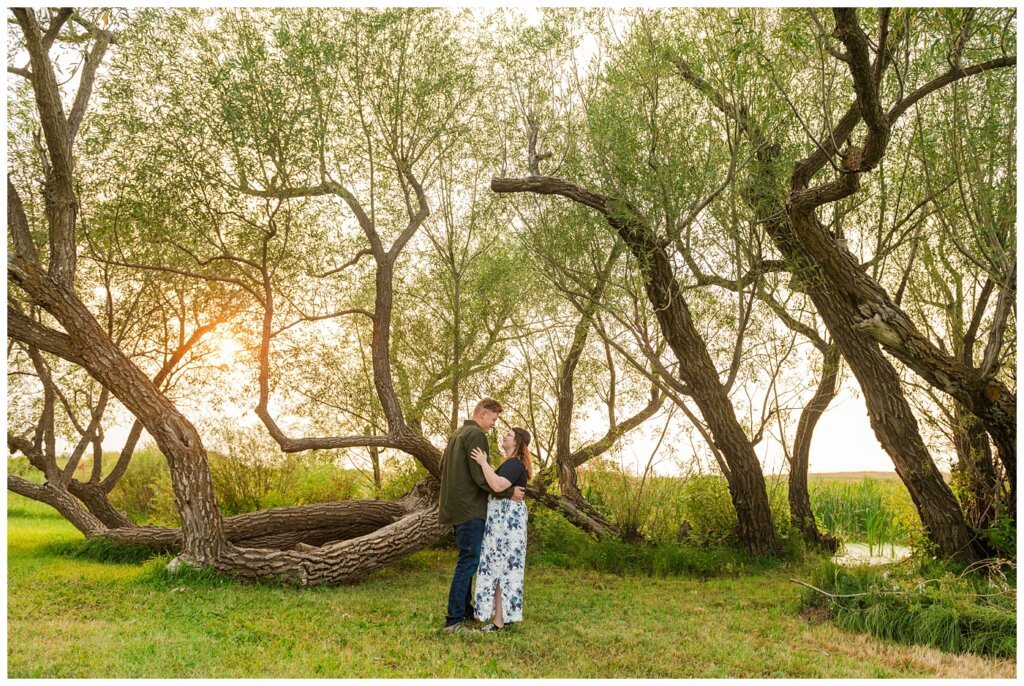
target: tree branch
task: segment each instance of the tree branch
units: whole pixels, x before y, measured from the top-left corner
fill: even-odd
[[[73,363],[84,367],[84,358],[80,355],[67,334],[49,328],[34,321],[13,307],[8,303],[7,315],[8,319],[8,336],[24,344],[33,346]]]

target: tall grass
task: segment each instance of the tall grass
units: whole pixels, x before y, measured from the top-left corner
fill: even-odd
[[[781,560],[760,556],[752,556],[734,546],[724,545],[699,545],[692,543],[657,542],[651,545],[623,541],[608,536],[597,541],[569,522],[559,513],[531,502],[529,506],[528,540],[528,560],[565,568],[590,570],[621,575],[636,575],[662,577],[675,576],[690,576],[704,579],[764,571],[778,566]]]
[[[706,547],[737,547],[737,519],[725,478],[715,475],[637,477],[609,462],[599,460],[580,471],[580,487],[586,499],[627,534],[637,534],[653,544],[684,544]],[[215,489],[225,516],[272,507],[361,498],[397,499],[426,474],[413,458],[389,463],[379,489],[361,472],[341,468],[327,456],[309,455],[298,456],[264,455],[246,444],[229,454],[209,453]],[[848,541],[867,542],[872,555],[880,547],[911,544],[923,528],[904,485],[898,479],[824,480],[812,478],[809,485],[811,503],[822,529]],[[165,458],[154,446],[138,449],[127,471],[110,495],[113,504],[140,523],[177,527],[178,519]],[[790,518],[785,477],[769,477],[766,482],[776,534],[790,544]],[[38,482],[42,476],[23,459],[10,460],[8,469]],[[79,478],[87,478],[92,463],[86,457],[79,466]],[[104,460],[109,469],[116,461],[116,454],[107,454]]]
[[[887,545],[892,549],[895,545],[910,544],[922,527],[919,516],[903,483],[896,479],[882,480],[868,478],[857,482],[848,482],[813,480],[808,484],[812,508],[821,526],[842,539],[867,543],[871,554]]]
[[[330,455],[312,453],[299,456],[272,454],[266,456],[236,451],[232,455],[210,451],[208,456],[215,489],[222,512],[226,516],[275,507],[366,498],[396,499],[405,493],[427,473],[411,458],[387,463],[379,490],[365,473],[339,466]],[[153,444],[136,450],[126,471],[110,493],[111,503],[138,523],[175,527],[179,524],[166,458]],[[9,515],[28,516],[60,516],[51,507],[9,493],[13,508],[9,507]],[[8,459],[8,472],[41,484],[44,476],[22,457]],[[87,481],[92,469],[91,455],[82,459],[76,470],[76,478]],[[104,453],[104,476],[117,463],[118,454]]]
[[[985,574],[932,562],[884,568],[864,566],[848,568],[827,561],[815,572],[813,585],[829,593],[831,597],[810,589],[803,594],[804,606],[825,608],[841,627],[901,643],[928,645],[947,652],[1013,657],[1016,653],[1016,571]]]

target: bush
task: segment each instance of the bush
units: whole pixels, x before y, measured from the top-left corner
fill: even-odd
[[[645,479],[623,472],[621,468],[607,460],[597,460],[580,474],[581,490],[584,497],[605,516],[616,523],[627,537],[639,534],[650,541],[663,542],[675,542],[684,515],[683,480],[679,477],[665,477],[649,475]]]
[[[586,533],[571,523],[561,514],[529,499],[528,503],[527,548],[543,559],[559,564],[577,558],[581,551],[594,544],[594,540]]]
[[[1016,558],[1016,528],[1014,520],[1008,516],[1002,514],[992,522],[990,526],[980,531],[981,536],[990,547],[1009,557]]]
[[[269,508],[351,499],[354,495],[359,473],[338,468],[330,462],[317,457],[283,456],[278,462],[237,459],[211,451],[209,457],[214,486],[223,515],[228,516]],[[178,526],[178,516],[165,457],[154,447],[148,447],[136,452],[126,472],[111,493],[111,502],[137,521],[168,526]]]
[[[410,456],[403,456],[395,460],[389,460],[389,467],[383,474],[378,496],[383,500],[394,500],[400,498],[411,490],[414,485],[427,476],[427,471],[419,462]]]
[[[154,445],[150,445],[135,452],[125,472],[110,493],[111,503],[137,521],[144,523],[171,526],[179,526],[179,517],[174,500],[166,458]]]
[[[697,545],[733,547],[739,545],[737,530],[738,522],[726,479],[717,475],[697,475],[687,480],[683,487],[684,517],[692,526],[691,538]],[[776,535],[783,541],[787,556],[798,555],[802,548],[796,540],[800,538],[799,534],[791,535],[788,499],[784,481],[778,480],[766,483],[773,525]]]
[[[1012,658],[1016,653],[1016,574],[1008,579],[998,572],[988,575],[930,561],[924,560],[907,568],[862,567],[844,568],[830,561],[823,562],[814,575],[813,585],[840,597],[832,598],[809,589],[804,592],[803,606],[824,608],[830,612],[841,627],[906,644],[923,644],[954,653],[972,653]]]
[[[36,483],[42,483],[42,473],[33,466],[26,457],[20,456],[16,457],[10,457],[8,461],[8,474],[21,477]]]

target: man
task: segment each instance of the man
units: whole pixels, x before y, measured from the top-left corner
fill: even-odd
[[[467,631],[465,620],[472,619],[474,611],[471,602],[472,579],[478,567],[487,511],[488,495],[521,501],[525,493],[522,487],[509,488],[499,493],[493,492],[488,486],[480,465],[470,458],[470,452],[476,447],[488,452],[486,433],[492,431],[503,408],[497,400],[485,396],[475,407],[471,419],[466,421],[450,438],[443,456],[440,495],[439,523],[445,526],[453,526],[459,553],[450,590],[444,631]]]

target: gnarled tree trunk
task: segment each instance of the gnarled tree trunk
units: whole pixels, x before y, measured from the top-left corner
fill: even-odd
[[[808,543],[828,552],[835,552],[839,542],[832,536],[819,532],[811,506],[808,488],[808,472],[811,441],[815,427],[823,412],[835,397],[840,360],[839,351],[833,342],[826,347],[822,365],[822,374],[814,395],[801,413],[795,438],[791,457],[788,484],[788,496],[792,522],[801,532]]]

